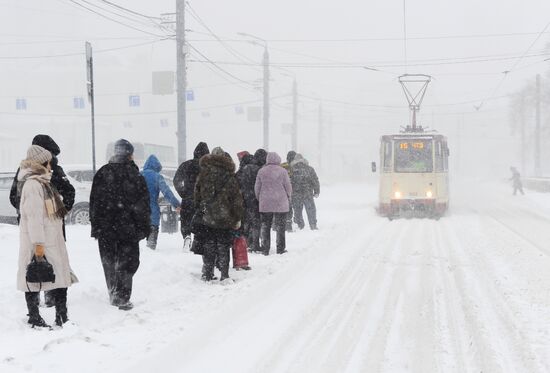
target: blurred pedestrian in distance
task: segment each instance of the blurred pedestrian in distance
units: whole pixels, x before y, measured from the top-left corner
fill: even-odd
[[[239,229],[243,215],[243,200],[235,174],[235,165],[231,158],[227,156],[223,149],[217,147],[212,150],[212,154],[203,156],[200,161],[200,172],[195,186],[194,203],[196,207],[196,215],[193,220],[195,239],[202,246],[203,254],[203,260],[202,279],[209,282],[214,279],[214,267],[217,265],[221,273],[220,282],[229,278],[229,265],[230,255],[229,251],[233,241],[233,232]]]
[[[37,145],[32,145],[27,152],[27,157],[20,165],[17,188],[20,199],[19,203],[20,219],[20,239],[19,264],[17,278],[17,288],[24,292],[28,310],[28,323],[33,327],[50,327],[39,314],[39,292],[43,290],[48,291],[56,309],[55,322],[57,326],[61,326],[68,321],[67,300],[67,288],[77,281],[70,268],[68,255],[63,234],[62,223],[67,213],[60,194],[51,182],[51,162],[53,158],[51,152]],[[46,261],[52,265],[55,276],[54,282],[28,283],[26,279],[26,268],[33,258],[41,263]]]
[[[512,171],[512,177],[508,180],[512,181],[513,187],[513,195],[516,195],[518,190],[523,195],[525,194],[524,193],[521,180],[521,176],[518,170],[514,167],[510,167],[511,173]]]
[[[193,202],[195,185],[200,169],[199,160],[205,155],[209,154],[209,150],[208,145],[204,142],[199,142],[194,151],[194,158],[183,162],[178,168],[173,180],[173,184],[177,192],[180,196],[182,200],[180,213],[181,225],[181,232],[184,239],[184,250],[189,250],[191,243],[191,221],[195,210]]]
[[[149,236],[150,232],[150,208],[149,193],[146,182],[133,160],[134,147],[131,143],[121,138],[115,144],[115,154],[108,163],[99,169],[94,177],[90,197],[90,208],[91,236],[97,239],[111,305],[115,306],[122,310],[131,310],[134,306],[130,301],[133,283],[133,278],[139,266],[139,241]]]
[[[261,249],[264,255],[269,255],[271,239],[270,234],[272,224],[274,224],[277,235],[276,243],[277,253],[282,254],[286,252],[285,230],[286,218],[289,211],[292,189],[290,179],[286,170],[280,166],[281,160],[280,156],[276,152],[271,152],[267,154],[266,165],[259,170],[256,180],[255,187],[255,195],[259,202],[259,209],[261,216]]]
[[[149,193],[151,215],[150,232],[149,236],[147,238],[147,247],[154,250],[156,249],[159,231],[160,219],[160,215],[159,194],[162,193],[165,198],[176,210],[179,214],[181,203],[174,195],[167,184],[164,178],[160,173],[162,169],[162,164],[155,155],[150,155],[146,161],[143,168],[142,174],[145,179]]]
[[[314,199],[318,197],[320,193],[320,184],[316,173],[313,167],[309,166],[308,161],[300,154],[296,154],[294,159],[291,164],[291,179],[293,191],[292,202],[294,213],[294,220],[300,229],[303,229],[305,225],[303,217],[303,208],[305,207],[309,223],[311,230],[317,230],[317,216],[316,207]]]

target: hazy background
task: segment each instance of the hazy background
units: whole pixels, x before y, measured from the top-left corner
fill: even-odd
[[[377,161],[379,135],[396,132],[409,121],[407,104],[396,77],[407,72],[433,75],[420,116],[420,123],[449,137],[453,175],[467,174],[497,178],[507,177],[509,165],[520,166],[520,142],[509,95],[516,93],[532,82],[536,74],[543,74],[543,92],[547,92],[550,54],[546,48],[550,34],[550,1],[537,0],[478,1],[406,0],[407,43],[403,39],[403,1],[313,1],[205,0],[188,2],[195,13],[187,13],[187,37],[191,46],[188,73],[188,89],[193,90],[195,100],[188,102],[188,157],[198,141],[207,141],[210,147],[221,146],[233,154],[244,149],[252,152],[262,145],[262,121],[247,121],[247,108],[261,105],[261,65],[263,47],[248,42],[239,32],[253,34],[267,40],[272,64],[270,149],[284,156],[291,146],[288,125],[292,120],[292,83],[295,76],[299,93],[299,150],[328,179],[340,180],[366,177],[372,161]],[[89,107],[86,99],[84,41],[91,41],[94,49],[98,152],[98,165],[105,163],[105,146],[118,138],[176,146],[176,95],[152,96],[152,71],[175,71],[175,42],[169,29],[162,29],[145,18],[120,11],[99,0],[0,0],[0,170],[14,170],[35,133],[48,133],[62,146],[62,163],[91,163],[91,137]],[[116,4],[153,17],[175,11],[175,1],[113,0]],[[528,109],[524,116],[528,139],[524,175],[532,174],[534,110]],[[542,122],[544,141],[549,139],[548,94],[544,93]],[[550,175],[549,153],[544,150],[542,174]],[[129,107],[129,95],[140,95],[140,107]],[[115,23],[74,3],[83,5],[126,25]],[[84,108],[74,108],[74,98],[84,97]],[[17,100],[25,99],[26,110],[17,109]],[[318,136],[320,117],[323,124],[324,138]],[[369,71],[359,66],[374,67],[380,71]],[[196,50],[217,64],[208,63]],[[223,42],[210,35],[212,30]]]

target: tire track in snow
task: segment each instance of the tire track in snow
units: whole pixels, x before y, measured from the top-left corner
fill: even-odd
[[[456,251],[451,252],[454,257],[459,251],[462,257],[467,259],[470,265],[458,267],[455,271],[458,285],[466,306],[467,319],[470,323],[470,331],[475,333],[478,329],[481,335],[476,337],[478,352],[478,360],[481,364],[480,368],[489,372],[544,372],[530,347],[530,343],[517,324],[509,305],[502,295],[502,290],[495,285],[497,282],[488,260],[483,257],[483,249],[473,253],[472,247],[481,237],[471,237],[472,229],[461,227],[464,231],[455,230],[456,225],[450,228],[449,222],[445,222],[444,228],[447,235],[460,244],[455,245]]]

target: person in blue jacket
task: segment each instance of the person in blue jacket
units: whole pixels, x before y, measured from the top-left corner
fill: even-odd
[[[180,201],[176,198],[160,173],[162,166],[156,155],[150,155],[144,165],[142,174],[145,179],[150,196],[151,222],[151,228],[150,233],[147,239],[147,247],[154,250],[156,249],[159,231],[160,219],[159,193],[162,192],[163,195],[179,214],[180,205]]]

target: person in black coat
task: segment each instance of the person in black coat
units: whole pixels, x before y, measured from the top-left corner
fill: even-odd
[[[100,168],[94,177],[90,197],[90,210],[91,236],[97,239],[111,304],[123,310],[130,310],[134,306],[130,301],[133,277],[139,266],[139,241],[147,237],[150,232],[150,213],[149,194],[146,182],[133,160],[133,146],[127,141],[122,139],[115,142],[115,154],[107,164]]]
[[[199,161],[204,155],[209,154],[209,149],[207,144],[203,142],[199,142],[194,151],[194,158],[184,162],[179,166],[173,180],[173,184],[177,192],[180,196],[182,200],[181,205],[180,217],[181,221],[181,232],[184,239],[184,247],[190,248],[191,240],[191,222],[194,212],[194,204],[193,204],[195,184],[200,170]]]
[[[258,149],[255,153],[251,162],[242,169],[242,172],[239,176],[239,183],[244,201],[245,210],[244,225],[244,229],[250,252],[260,252],[261,250],[259,240],[260,237],[261,223],[259,208],[259,203],[256,197],[254,189],[258,172],[266,163],[267,153],[264,149]]]
[[[68,213],[73,207],[75,199],[75,190],[74,188],[68,179],[63,169],[58,163],[58,159],[57,157],[61,152],[58,145],[49,135],[39,134],[32,139],[32,145],[37,145],[49,151],[52,156],[52,160],[50,161],[52,172],[50,183],[57,191],[61,195],[64,206]],[[20,206],[21,192],[18,188],[18,184],[19,168],[18,168],[13,181],[10,192],[10,202],[17,211],[18,218],[18,223],[20,219],[19,208]],[[50,295],[50,291],[44,292],[46,306],[51,307],[55,306],[55,300]],[[63,236],[66,241],[65,220],[63,220],[62,223]]]
[[[213,148],[212,154],[202,157],[200,161],[201,170],[195,186],[194,201],[201,214],[195,218],[194,227],[194,232],[203,249],[203,263],[202,278],[206,281],[214,280],[214,268],[216,261],[221,273],[221,282],[229,277],[229,250],[232,244],[234,231],[239,229],[243,215],[243,200],[235,174],[235,165],[229,155],[220,148]]]
[[[317,230],[317,223],[316,208],[314,198],[318,197],[320,193],[320,184],[316,172],[308,163],[301,154],[296,154],[291,164],[292,203],[294,212],[294,220],[300,229],[303,229],[305,224],[302,213],[305,206],[309,224],[312,230]]]

